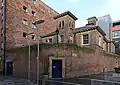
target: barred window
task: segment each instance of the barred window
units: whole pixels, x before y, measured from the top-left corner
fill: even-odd
[[[88,44],[89,42],[89,36],[90,35],[86,34],[84,35],[83,36],[83,44]]]

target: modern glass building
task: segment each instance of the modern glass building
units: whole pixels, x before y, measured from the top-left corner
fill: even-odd
[[[112,28],[113,27],[112,20],[110,15],[106,15],[104,16],[98,17],[98,21],[97,24],[100,28],[101,26],[101,28],[106,34],[106,38],[109,39],[109,32],[110,28]]]

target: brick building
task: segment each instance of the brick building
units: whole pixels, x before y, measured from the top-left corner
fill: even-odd
[[[36,27],[33,23],[38,20],[45,20],[45,22],[39,25],[37,25],[37,28],[39,28],[40,34],[40,39],[41,43],[51,42],[56,43],[58,38],[58,40],[59,42],[64,43],[74,43],[76,40],[76,42],[78,45],[82,45],[84,44],[80,44],[82,39],[79,38],[82,37],[78,35],[82,34],[80,33],[84,34],[84,32],[91,32],[90,45],[95,44],[99,45],[100,46],[106,51],[110,52],[114,52],[114,44],[113,44],[106,39],[105,36],[106,35],[102,29],[100,27],[96,26],[97,18],[95,17],[89,18],[88,21],[88,25],[84,26],[86,27],[81,27],[80,30],[84,29],[82,30],[84,31],[79,31],[78,32],[79,28],[75,29],[75,22],[77,19],[77,17],[73,15],[70,11],[66,11],[66,12],[60,14],[56,12],[56,11],[49,7],[41,1],[37,0],[29,1],[30,0],[25,1],[27,0],[17,1],[13,0],[11,1],[7,1],[6,4],[6,44],[7,49],[13,47],[24,46],[29,44],[33,44],[37,43],[36,35],[37,35]],[[3,47],[2,34],[3,34],[2,30],[3,26],[2,28],[3,21],[1,24],[1,48]],[[1,3],[1,19],[3,19],[2,12],[3,12],[2,1]],[[95,37],[97,38],[92,37],[96,32],[99,38]],[[56,35],[56,30],[57,28],[59,32],[58,36],[53,36]],[[28,36],[29,33],[33,33],[32,34]],[[93,31],[97,31],[95,32],[93,34]],[[30,41],[32,42],[29,42]]]
[[[56,43],[58,39],[59,44],[60,43],[74,43],[80,46],[96,45],[100,46],[103,50],[109,52],[113,52],[114,54],[115,50],[115,44],[114,42],[107,39],[106,36],[105,32],[97,25],[96,24],[98,19],[95,17],[91,17],[87,19],[88,23],[89,24],[85,24],[87,25],[79,28],[75,28],[75,20],[77,20],[77,18],[72,14],[71,14],[72,13],[68,11],[66,12],[65,12],[56,16],[57,18],[57,19],[55,18],[58,24],[57,27],[59,32],[57,37],[57,32],[55,31],[52,32],[47,34],[47,35],[41,36],[41,37],[44,41],[42,42],[46,43],[44,42],[49,43]],[[68,19],[68,18],[72,17],[70,16],[72,15],[73,20],[72,18],[72,20]],[[64,23],[60,21],[65,20],[65,25],[63,24]]]
[[[14,0],[7,0],[6,3],[6,45],[7,49],[13,47],[19,46],[23,46],[29,44],[29,40],[28,37],[30,37],[31,41],[32,44],[36,43],[36,33],[37,33],[35,28],[36,28],[34,24],[32,23],[38,20],[45,20],[45,22],[37,26],[38,27],[40,31],[40,35],[43,35],[52,31],[56,28],[56,24],[54,19],[52,18],[58,14],[57,12],[42,2],[43,1],[37,0],[16,0],[18,1]],[[1,5],[0,4],[1,10],[0,21],[4,21],[2,20],[3,18],[3,4],[2,0],[0,3]],[[3,25],[2,27],[3,22],[1,22],[0,25],[1,31],[0,29],[1,38],[0,36],[1,43],[1,45],[3,41],[2,40],[2,33],[3,35],[2,31]],[[28,36],[26,35],[29,33],[33,33],[32,35]]]
[[[94,65],[95,69],[97,67],[101,67],[100,69],[98,68],[97,71],[103,70],[105,64],[106,65],[106,69],[107,67],[106,62],[102,58],[99,66],[96,65],[98,65],[96,62],[100,59],[98,58],[104,57],[104,56],[104,52],[101,56],[101,52],[105,51],[110,52],[114,52],[114,43],[106,39],[105,36],[106,35],[102,29],[98,26],[96,26],[97,17],[93,17],[88,19],[88,23],[86,26],[78,28],[75,29],[75,22],[77,19],[70,11],[66,11],[66,12],[60,14],[55,11],[46,5],[41,1],[37,0],[7,0],[6,5],[6,16],[7,14],[6,21],[6,43],[7,49],[11,48],[12,47],[19,47],[24,46],[29,44],[33,44],[37,43],[36,38],[37,36],[36,27],[33,23],[38,20],[45,20],[45,22],[36,26],[39,28],[40,32],[40,42],[43,43],[56,43],[57,41],[61,43],[76,43],[76,44],[81,46],[86,45],[95,45],[100,46],[96,49],[100,52],[86,55],[86,52],[83,53],[82,51],[78,51],[79,54],[76,54],[76,49],[75,52],[72,52],[73,49],[68,48],[70,49],[65,50],[61,49],[60,52],[60,58],[56,58],[56,53],[55,49],[51,48],[47,50],[42,49],[41,53],[40,64],[42,68],[40,73],[44,73],[44,68],[47,72],[49,68],[47,63],[49,63],[52,65],[51,62],[53,62],[52,60],[58,60],[62,61],[63,69],[62,67],[63,72],[61,71],[64,77],[67,74],[67,76],[75,76],[74,73],[78,72],[78,74],[81,69],[84,69],[82,73],[82,70],[80,74],[84,73],[84,70],[87,70],[87,66],[91,68]],[[18,58],[18,62],[14,62],[15,66],[15,70],[18,75],[25,75],[28,69],[27,70],[28,64],[28,50],[24,51],[20,49],[18,52],[20,51],[20,54],[18,54],[16,49],[10,56]],[[31,52],[32,59],[31,68],[36,77],[36,61],[37,63],[36,54],[37,50],[35,50]],[[3,29],[3,23],[4,22],[0,23],[1,29],[0,31],[1,35],[0,39],[1,41],[1,46],[3,42],[2,36],[3,37],[2,33]],[[85,63],[87,59],[85,58],[86,56],[89,60],[90,58],[88,57],[93,57],[87,64],[83,64]],[[1,22],[3,18],[3,9],[2,9],[1,10]],[[110,58],[110,62],[113,62],[118,60]],[[84,62],[80,63],[78,60],[76,64],[77,58],[80,58],[79,59]],[[53,58],[49,58],[51,52],[51,55],[54,54]],[[111,67],[111,63],[108,63],[109,68]],[[113,67],[112,65],[112,70],[115,66],[116,64],[115,62]],[[28,33],[32,33],[32,35],[28,36]],[[83,57],[84,57],[84,61],[79,57]],[[90,61],[92,66],[88,66]],[[104,50],[100,50],[99,49],[99,47],[102,48]],[[75,69],[73,67],[77,67],[75,66],[79,66]],[[1,3],[1,8],[2,8],[2,2]],[[51,61],[49,62],[48,57]],[[98,55],[97,57],[93,55]],[[68,62],[65,64],[66,60]],[[96,64],[93,64],[94,62],[95,61]],[[85,68],[82,67],[86,65]],[[51,65],[50,69],[53,67]],[[49,71],[50,75],[51,77],[51,71],[50,73]],[[22,69],[21,65],[22,66],[24,67]],[[69,71],[70,71],[72,72],[70,74]],[[31,43],[29,42],[31,39]],[[90,70],[91,72],[94,70]],[[67,73],[63,73],[65,72],[69,72]],[[76,56],[72,55],[77,55],[77,57]],[[81,67],[79,67],[80,65],[81,64]],[[75,63],[71,63],[74,62],[75,62]],[[105,63],[104,65],[103,62]],[[18,73],[20,72],[21,74]]]
[[[75,40],[77,40],[75,42],[79,45],[83,46],[90,45],[97,45],[101,47],[104,51],[111,52],[115,53],[115,43],[112,41],[107,39],[106,36],[105,32],[97,25],[96,26],[97,20],[97,18],[95,17],[91,17],[86,20],[88,20],[88,24],[85,24],[87,25],[79,28],[76,28],[74,32],[75,36]]]
[[[43,36],[40,37],[42,38],[44,43],[47,43],[45,42],[50,43],[56,43],[57,41],[56,30],[60,31],[59,32],[58,35],[58,39],[59,43],[73,43],[73,38],[74,36],[73,31],[75,28],[75,22],[77,19],[78,18],[74,16],[70,11],[66,11],[66,12],[59,14],[56,16],[54,16],[54,20],[55,18],[57,25],[56,26],[57,30],[56,28],[54,31]]]

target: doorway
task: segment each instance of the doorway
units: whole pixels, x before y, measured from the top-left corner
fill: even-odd
[[[62,78],[62,60],[54,60],[53,58],[52,63],[52,78]]]
[[[57,57],[51,56],[49,58],[49,78],[64,78],[65,76],[65,58],[61,57]]]
[[[6,75],[9,76],[13,76],[13,62],[11,61],[7,61],[6,64]]]

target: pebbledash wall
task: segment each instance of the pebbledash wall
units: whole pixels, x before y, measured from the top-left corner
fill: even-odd
[[[63,44],[59,44],[58,46],[54,44],[42,44],[44,45],[40,45],[40,74],[45,73],[46,73],[50,74],[50,69],[49,69],[50,64],[49,59],[50,57],[60,59],[58,58],[62,58],[66,61],[64,63],[65,65],[63,69],[63,73],[64,77],[70,77],[79,76],[83,75],[94,74],[102,72],[106,70],[107,71],[113,71],[115,67],[119,67],[120,65],[120,56],[113,54],[105,53],[102,49],[102,48],[96,45],[94,45],[87,47],[78,47],[77,45]],[[12,50],[11,50],[8,52],[15,55],[13,55],[14,65],[14,75],[20,76],[23,77],[27,76],[28,68],[28,47],[25,47],[21,48],[16,48]],[[37,46],[32,46],[31,49],[31,74],[32,78],[36,79],[36,73],[37,53]]]

